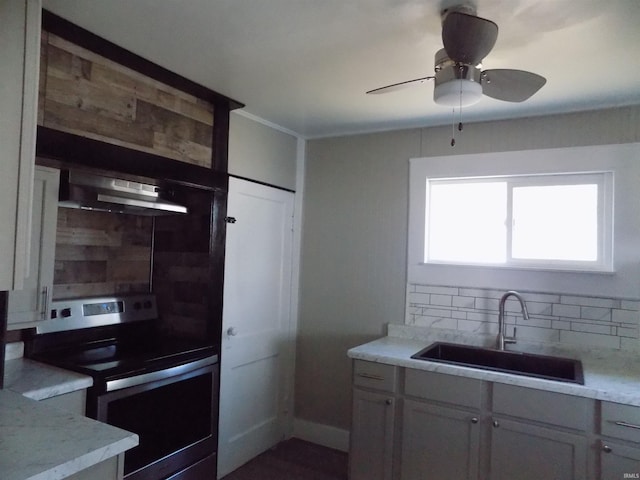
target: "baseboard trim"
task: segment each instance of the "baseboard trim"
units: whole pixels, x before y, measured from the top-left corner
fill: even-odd
[[[349,451],[349,431],[331,426],[317,423],[301,419],[295,418],[293,424],[293,437],[345,452]]]

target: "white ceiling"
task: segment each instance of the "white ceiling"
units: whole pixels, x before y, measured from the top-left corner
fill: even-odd
[[[460,4],[462,0],[46,0],[43,7],[129,50],[220,93],[246,104],[245,111],[303,136],[313,137],[416,126],[442,125],[451,122],[451,110],[433,103],[431,82],[385,95],[364,95],[368,89],[433,74],[433,56],[441,46],[440,12],[443,7]],[[640,103],[640,0],[474,0],[478,15],[495,21],[500,29],[496,46],[483,62],[483,68],[511,68],[531,71],[546,77],[547,85],[525,103],[508,103],[484,97],[481,102],[462,111],[466,121],[537,115]]]

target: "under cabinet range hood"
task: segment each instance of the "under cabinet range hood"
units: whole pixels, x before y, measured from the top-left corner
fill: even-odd
[[[65,170],[60,173],[59,207],[76,208],[148,216],[155,216],[188,213],[188,208],[162,197],[166,195],[160,187],[153,185],[75,170]]]

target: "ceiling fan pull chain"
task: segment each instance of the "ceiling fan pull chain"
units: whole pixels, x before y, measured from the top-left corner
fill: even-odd
[[[459,116],[458,131],[462,131],[463,130],[462,117],[462,83],[460,83],[459,103]]]
[[[453,108],[452,111],[452,130],[451,147],[454,147],[455,145],[455,108]]]

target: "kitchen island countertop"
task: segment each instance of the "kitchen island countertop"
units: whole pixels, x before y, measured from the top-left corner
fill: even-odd
[[[466,336],[458,332],[448,331],[428,332],[422,335],[408,334],[409,328],[389,324],[389,336],[350,349],[347,354],[350,358],[460,376],[538,389],[637,406],[640,406],[640,357],[632,352],[602,351],[594,349],[572,349],[556,345],[550,346],[520,343],[508,350],[581,359],[584,375],[584,385],[542,379],[519,375],[414,359],[410,357],[432,343],[438,341],[483,346],[487,346],[487,341],[495,342],[495,336],[485,338],[478,335]]]

